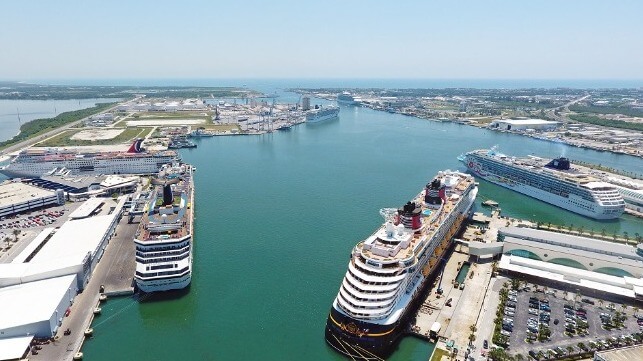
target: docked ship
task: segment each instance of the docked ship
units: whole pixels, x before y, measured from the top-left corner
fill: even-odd
[[[337,118],[339,114],[339,108],[335,106],[329,106],[327,107],[320,107],[306,112],[306,122],[312,123],[324,121],[330,119]]]
[[[416,197],[398,209],[385,208],[379,211],[384,218],[384,224],[371,235],[353,248],[346,273],[330,311],[326,326],[325,335],[326,342],[336,351],[354,360],[379,360],[388,356],[394,349],[402,334],[406,331],[410,317],[416,310],[442,258],[449,248],[462,223],[469,215],[477,193],[477,186],[472,175],[451,171],[440,172]]]
[[[175,163],[163,166],[158,175],[152,178],[152,183],[155,187],[150,196],[150,200],[144,210],[142,218],[134,240],[136,249],[136,263],[135,282],[139,290],[148,293],[180,289],[187,287],[191,280],[192,255],[193,211],[194,190],[191,165]]]
[[[618,218],[624,211],[625,205],[623,198],[616,187],[572,166],[569,160],[563,157],[549,160],[533,156],[521,158],[511,157],[498,152],[494,148],[469,152],[459,157],[469,170],[477,176],[490,182],[573,212],[592,218],[602,220]]]
[[[195,148],[198,146],[197,145],[186,138],[184,137],[175,137],[170,140],[168,147],[170,149],[191,148]]]
[[[350,105],[355,105],[359,103],[361,99],[355,97],[348,92],[341,92],[343,93],[337,95],[337,101],[339,104]]]
[[[9,164],[0,168],[0,172],[10,178],[36,178],[48,173],[62,172],[66,174],[75,176],[107,174],[154,174],[158,172],[162,165],[173,162],[177,157],[176,152],[172,151],[149,152],[141,147],[142,139],[137,139],[126,152],[80,152],[73,150],[42,148],[31,148],[23,150],[11,160]]]
[[[189,136],[192,137],[210,137],[214,136],[214,133],[203,128],[197,128],[189,133]]]

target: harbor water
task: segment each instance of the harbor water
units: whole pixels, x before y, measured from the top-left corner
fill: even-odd
[[[554,156],[564,154],[571,158],[630,169],[641,169],[643,161],[636,158],[568,147],[564,145],[448,123],[439,123],[362,108],[344,107],[339,119],[316,124],[302,124],[289,131],[256,136],[217,137],[197,139],[198,148],[181,150],[182,159],[197,166],[196,179],[195,257],[192,284],[188,293],[160,301],[138,303],[130,298],[110,300],[94,323],[95,337],[85,343],[83,350],[87,360],[111,360],[115,357],[144,360],[344,360],[324,344],[324,328],[328,313],[346,270],[351,248],[381,225],[380,208],[401,206],[414,195],[441,169],[465,169],[455,158],[468,150],[496,145],[508,154]],[[597,222],[482,181],[478,202],[490,198],[499,202],[504,214],[515,217],[601,229],[611,232],[641,232],[643,221],[627,215],[613,222]],[[426,360],[433,346],[407,336],[390,360]]]

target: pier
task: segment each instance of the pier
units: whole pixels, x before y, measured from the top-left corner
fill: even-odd
[[[92,276],[84,291],[76,296],[68,314],[63,320],[52,342],[42,345],[42,349],[36,354],[29,354],[29,360],[59,360],[70,361],[81,348],[86,339],[85,332],[91,325],[95,316],[93,312],[95,308],[100,306],[101,288],[106,295],[133,295],[133,277],[135,270],[135,249],[133,239],[138,224],[129,224],[127,216],[123,216],[116,227],[116,233],[110,240],[100,261],[96,267]],[[70,334],[63,334],[66,329],[70,329]]]
[[[443,260],[446,264],[421,304],[413,321],[410,326],[411,335],[424,340],[433,341],[430,337],[430,330],[435,321],[441,324],[435,348],[457,360],[465,360],[465,355],[474,349],[482,348],[483,337],[477,335],[489,335],[487,327],[493,327],[493,323],[481,317],[490,309],[487,291],[493,283],[492,277],[493,267],[493,257],[478,259],[469,255],[468,241],[478,241],[488,243],[496,241],[498,229],[518,221],[500,216],[500,209],[494,209],[491,216],[477,213],[472,217],[462,235],[462,240],[454,240],[456,244],[452,253]],[[442,290],[439,294],[438,289]]]

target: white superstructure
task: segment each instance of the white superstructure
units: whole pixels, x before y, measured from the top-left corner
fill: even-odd
[[[338,117],[339,112],[339,108],[334,106],[329,106],[327,107],[319,107],[321,108],[311,110],[306,112],[306,122],[312,123],[316,122],[320,122],[325,120],[332,119]]]
[[[497,152],[493,148],[488,150],[477,150],[467,153],[459,158],[475,175],[495,184],[502,186],[573,212],[596,219],[612,219],[617,218],[623,213],[625,206],[624,199],[615,187],[575,168],[571,167],[568,159],[560,158],[549,161],[536,157],[519,158],[507,156]]]
[[[135,278],[137,286],[140,290],[146,293],[186,288],[190,283],[192,263],[193,193],[192,166],[185,164],[169,164],[161,168],[158,177],[151,181],[157,186],[152,193],[142,219],[134,241],[136,245],[136,269]]]
[[[74,151],[43,148],[33,148],[24,150],[14,157],[9,164],[0,168],[0,173],[12,178],[37,178],[45,174],[80,175],[119,174],[155,174],[162,165],[173,161],[178,157],[175,151],[164,151],[153,153],[144,152],[140,146],[141,140],[137,140],[127,152],[104,152],[82,153]]]
[[[407,311],[410,303],[419,292],[427,277],[439,263],[442,254],[459,228],[462,221],[467,217],[476,197],[477,189],[473,176],[458,172],[445,171],[440,173],[423,191],[399,210],[385,209],[379,212],[386,218],[385,223],[369,237],[355,246],[338,294],[333,303],[333,308],[348,319],[361,321],[376,325],[394,326]],[[363,332],[363,336],[369,336],[369,330],[374,331],[374,327],[356,332]],[[333,318],[331,312],[331,320],[339,326],[341,322]]]

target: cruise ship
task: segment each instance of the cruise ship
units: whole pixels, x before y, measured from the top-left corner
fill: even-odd
[[[9,164],[0,168],[0,172],[10,178],[37,178],[43,175],[56,173],[77,176],[105,174],[152,174],[157,173],[162,165],[173,162],[177,157],[177,153],[173,151],[164,151],[152,153],[146,151],[141,147],[142,139],[137,139],[126,152],[86,152],[82,153],[74,150],[42,148],[31,148],[23,150],[11,160]]]
[[[182,289],[190,285],[192,261],[193,207],[194,191],[192,173],[193,169],[191,165],[175,163],[164,165],[156,176],[151,179],[155,188],[151,194],[149,202],[144,210],[142,218],[134,240],[136,248],[136,265],[135,280],[138,289],[146,293]]]
[[[361,100],[361,99],[355,97],[348,92],[343,92],[337,96],[337,102],[340,104],[350,105],[354,105],[358,104]]]
[[[312,123],[324,121],[330,119],[337,118],[339,113],[339,108],[335,106],[329,106],[327,107],[320,107],[306,112],[306,122]]]
[[[572,167],[569,160],[563,157],[549,160],[533,156],[522,158],[506,156],[492,148],[469,152],[458,158],[477,176],[490,182],[576,213],[595,219],[604,220],[617,218],[624,212],[625,204],[622,196],[614,186],[577,169]]]
[[[430,283],[442,257],[449,248],[464,219],[468,218],[477,193],[477,186],[473,177],[467,174],[453,171],[442,171],[413,199],[398,209],[385,208],[379,211],[384,218],[383,225],[353,248],[346,273],[328,316],[325,333],[326,342],[336,351],[354,360],[380,360],[391,354],[403,333],[407,330],[410,317],[417,310],[422,294]]]

